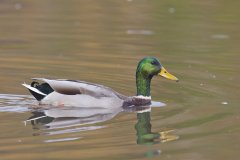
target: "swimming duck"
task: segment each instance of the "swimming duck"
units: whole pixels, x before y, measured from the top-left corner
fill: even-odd
[[[178,81],[178,78],[177,78],[168,72],[166,70],[160,63],[158,59],[154,57],[146,57],[139,61],[136,71],[136,82],[137,92],[136,96],[127,97],[121,94],[108,87],[102,85],[81,81],[75,80],[59,79],[55,80],[43,78],[33,78],[33,82],[29,85],[25,83],[21,85],[26,87],[34,97],[38,100],[40,105],[60,106],[83,107],[88,107],[115,108],[133,106],[145,105],[151,103],[150,84],[153,77],[158,75],[166,78],[171,80]],[[36,81],[44,81],[40,84]]]

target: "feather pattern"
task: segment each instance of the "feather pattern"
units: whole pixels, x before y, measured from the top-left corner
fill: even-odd
[[[53,89],[55,91],[61,94],[70,95],[83,94],[92,96],[97,98],[104,97],[117,97],[122,99],[126,99],[127,97],[116,92],[110,88],[105,86],[87,82],[83,81],[79,81],[63,79],[52,80],[43,78],[33,78],[33,80],[38,80],[43,81],[49,84]]]
[[[41,95],[46,96],[46,94],[31,86],[25,83],[22,84],[22,85],[32,91]]]
[[[118,108],[122,106],[125,100],[129,98],[125,96],[118,93],[111,89],[111,88],[96,84],[82,81],[78,81],[62,79],[53,80],[44,78],[33,78],[33,80],[38,81],[42,81],[48,84],[53,90],[53,92],[46,94],[37,89],[32,86],[25,84],[22,85],[24,86],[30,90],[30,91],[44,96],[45,97],[41,99],[40,98],[39,103],[43,105],[63,106],[82,107],[88,107],[95,108],[93,107],[112,108]]]

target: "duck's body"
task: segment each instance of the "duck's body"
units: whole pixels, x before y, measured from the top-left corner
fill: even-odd
[[[42,78],[34,78],[31,85],[23,84],[32,94],[39,102],[39,104],[58,106],[85,107],[90,107],[113,108],[125,107],[133,105],[143,105],[151,103],[150,88],[150,83],[153,76],[161,73],[162,77],[163,76],[170,79],[177,80],[177,78],[167,73],[165,69],[160,65],[159,61],[155,58],[148,57],[140,61],[137,68],[136,76],[137,92],[137,96],[129,97],[123,95],[105,86],[87,82],[81,81],[69,80],[63,79],[53,80]],[[45,83],[40,84],[35,80],[39,81],[43,81]],[[173,77],[169,78],[169,75]]]
[[[33,81],[31,85],[23,84],[26,88],[28,88],[33,95],[39,102],[40,104],[45,105],[61,106],[82,107],[91,107],[112,108],[124,106],[129,106],[133,104],[146,104],[151,102],[151,98],[149,97],[138,96],[128,97],[121,94],[105,86],[87,82],[82,81],[66,80],[63,79],[53,80],[42,78],[33,78],[34,82]],[[40,85],[34,80],[43,81],[44,83]]]

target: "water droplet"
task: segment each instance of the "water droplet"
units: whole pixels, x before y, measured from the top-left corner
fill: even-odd
[[[223,102],[221,102],[221,104],[226,105],[229,103],[225,101]]]
[[[168,12],[173,14],[174,13],[176,12],[176,9],[172,7],[168,9]]]
[[[223,34],[215,34],[211,36],[211,38],[216,39],[228,39],[229,37],[229,35]]]
[[[14,6],[16,10],[18,10],[22,9],[22,4],[20,3],[16,3]]]
[[[134,35],[150,35],[154,34],[153,31],[149,30],[146,30],[142,29],[144,30],[133,29],[129,29],[128,31],[127,29],[127,34]]]

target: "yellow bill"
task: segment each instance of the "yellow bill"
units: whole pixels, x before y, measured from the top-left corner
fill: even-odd
[[[162,67],[160,72],[161,73],[157,74],[168,79],[172,80],[179,81],[179,79],[173,75],[166,71],[167,70],[163,67]]]

